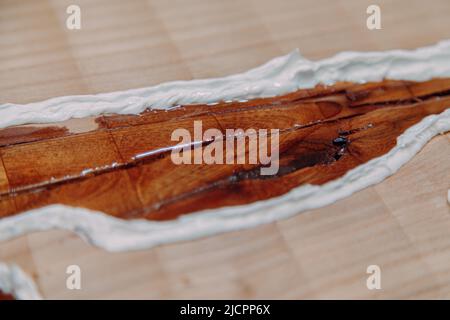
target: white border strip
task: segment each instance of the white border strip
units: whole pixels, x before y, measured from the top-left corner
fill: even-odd
[[[287,55],[276,58],[261,66],[243,73],[220,78],[169,82],[152,87],[92,95],[65,96],[23,105],[10,103],[0,104],[0,128],[30,123],[51,123],[64,121],[73,118],[81,118],[109,113],[126,114],[138,114],[148,108],[167,109],[174,106],[196,103],[213,103],[218,101],[237,100],[274,96],[293,91],[302,88],[310,88],[320,83],[332,84],[338,81],[367,82],[384,80],[383,78],[423,81],[436,77],[450,77],[450,39],[434,45],[410,51],[402,50],[395,50],[379,52],[342,52],[330,58],[318,61],[311,61],[302,57],[297,50]]]
[[[13,295],[15,299],[22,300],[41,300],[42,298],[37,289],[35,284],[31,278],[21,269],[17,266],[13,264],[9,265],[4,263],[0,263],[0,289],[5,293]]]

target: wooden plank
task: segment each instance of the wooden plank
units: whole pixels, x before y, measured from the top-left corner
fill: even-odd
[[[53,298],[304,298],[320,297],[349,298],[450,298],[448,267],[450,252],[448,228],[450,208],[446,202],[449,169],[445,161],[450,139],[448,134],[434,139],[410,162],[386,181],[325,208],[314,210],[274,224],[194,241],[163,246],[139,252],[111,254],[92,247],[73,235],[62,231],[38,233],[0,244],[0,259],[17,263],[35,278],[44,297]],[[60,95],[93,93],[146,86],[172,80],[222,76],[243,71],[299,47],[303,55],[310,59],[324,58],[344,50],[385,50],[397,48],[413,48],[431,44],[450,37],[449,1],[433,0],[431,4],[418,0],[378,1],[382,9],[382,30],[370,31],[365,27],[366,9],[371,0],[291,0],[274,2],[269,0],[211,1],[204,0],[167,2],[162,0],[143,1],[78,1],[82,9],[82,30],[72,31],[65,29],[66,7],[73,3],[69,0],[42,0],[8,1],[0,2],[0,102],[28,103]],[[66,266],[79,263],[83,271],[83,290],[73,292],[65,287]],[[369,264],[379,264],[382,269],[382,290],[367,291],[365,270]],[[92,131],[92,120],[79,126]]]
[[[353,168],[385,154],[393,148],[399,135],[428,115],[440,113],[447,108],[450,98],[446,95],[448,79],[437,79],[426,83],[417,84],[412,82],[388,81],[358,85],[347,84],[344,89],[327,89],[331,94],[322,93],[322,86],[315,90],[301,90],[286,96],[246,102],[236,102],[231,106],[224,102],[214,106],[201,106],[185,107],[186,112],[154,111],[135,116],[130,125],[124,125],[133,118],[126,116],[101,117],[107,128],[81,134],[65,135],[68,130],[62,131],[63,136],[55,138],[43,136],[39,142],[30,140],[20,127],[16,129],[19,134],[14,134],[14,128],[6,128],[8,136],[21,136],[26,141],[0,148],[0,152],[9,181],[9,191],[1,193],[2,199],[15,200],[17,213],[52,203],[61,203],[95,209],[125,218],[143,218],[155,220],[169,220],[184,214],[207,209],[246,204],[282,195],[294,188],[306,184],[320,185],[340,177]],[[261,176],[261,155],[255,154],[252,162],[249,158],[259,150],[250,140],[260,143],[262,138],[258,132],[241,140],[246,150],[239,150],[235,132],[231,136],[226,130],[257,130],[277,127],[278,150],[277,170],[269,176]],[[212,166],[204,159],[194,165],[193,149],[188,156],[191,165],[177,165],[169,154],[178,141],[172,141],[172,133],[178,129],[186,129],[191,138],[205,145],[194,147],[202,153],[212,148],[222,151],[218,164]],[[203,132],[215,127],[220,136],[209,141],[203,136]],[[421,96],[411,94],[416,86],[425,88]],[[223,148],[232,138],[233,154]],[[201,123],[201,128],[194,129],[196,123]],[[35,139],[35,130],[28,134]],[[269,137],[270,144],[275,143],[273,137]],[[200,111],[194,114],[191,109]]]

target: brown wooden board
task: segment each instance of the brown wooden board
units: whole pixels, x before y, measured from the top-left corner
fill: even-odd
[[[354,84],[340,84],[326,88],[319,86],[315,89],[302,90],[279,97],[213,105],[184,106],[179,110],[155,110],[132,116],[102,116],[96,121],[102,124],[98,130],[77,134],[69,134],[69,129],[56,127],[41,128],[38,132],[58,132],[60,136],[36,136],[36,131],[27,131],[27,127],[6,128],[0,131],[0,136],[13,136],[22,138],[0,148],[0,154],[9,186],[8,190],[0,193],[0,201],[15,203],[16,213],[54,203],[60,203],[97,210],[123,218],[144,218],[152,220],[167,220],[176,218],[180,215],[202,210],[250,203],[282,195],[294,188],[306,184],[319,185],[341,177],[351,169],[385,154],[395,146],[397,137],[410,127],[429,115],[443,112],[450,103],[450,81],[446,79],[436,79],[421,83],[386,80],[380,83]],[[279,146],[276,172],[267,176],[259,174],[263,166],[257,154],[254,162],[250,163],[250,152],[259,151],[248,141],[253,137],[257,143],[262,137],[257,131],[261,129],[276,129]],[[186,129],[192,138],[203,143],[190,149],[189,164],[175,164],[170,155],[179,142],[172,140],[172,133],[178,129]],[[194,149],[203,153],[213,148],[221,149],[223,153],[217,164],[211,165],[201,158],[201,164],[194,164]],[[245,147],[245,154],[239,154],[237,138],[226,132],[230,129],[249,132],[242,142]],[[203,132],[214,127],[222,135],[208,141]],[[232,159],[227,159],[225,147],[230,142],[234,145]],[[201,123],[200,138],[195,137],[195,123]],[[275,142],[270,135],[267,139],[270,145]],[[4,216],[14,214],[9,210],[5,210]]]
[[[0,260],[18,264],[36,280],[38,287],[45,298],[385,298],[450,298],[450,208],[446,200],[449,183],[450,162],[444,160],[450,152],[449,134],[432,139],[418,155],[395,174],[379,184],[359,192],[330,206],[306,212],[289,219],[251,229],[135,252],[112,254],[91,246],[73,234],[63,231],[36,233],[0,244]],[[309,59],[321,59],[347,50],[370,51],[402,48],[410,49],[433,44],[440,40],[450,38],[449,1],[445,0],[383,0],[377,1],[382,10],[382,29],[371,31],[366,28],[366,9],[374,1],[364,0],[329,1],[325,0],[291,0],[281,1],[259,0],[219,1],[194,0],[190,1],[140,0],[77,1],[82,10],[82,30],[72,31],[65,29],[66,9],[72,0],[2,0],[0,4],[0,102],[28,103],[62,95],[87,94],[142,87],[173,80],[218,77],[244,71],[297,48]],[[66,268],[74,263],[82,267],[82,290],[68,290]],[[367,267],[374,264],[380,266],[382,273],[382,290],[367,290]],[[98,125],[92,118],[65,124],[71,134],[95,130]],[[14,201],[0,201],[1,212],[16,212]],[[57,130],[34,135],[39,139],[68,135]],[[8,182],[2,165],[0,171],[0,193],[8,189]]]

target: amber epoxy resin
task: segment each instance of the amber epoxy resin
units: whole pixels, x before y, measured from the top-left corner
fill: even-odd
[[[292,189],[305,184],[320,185],[343,176],[348,171],[386,153],[395,146],[397,137],[410,127],[429,115],[441,113],[450,106],[450,79],[444,78],[421,82],[385,80],[366,84],[338,83],[332,86],[319,86],[272,98],[255,99],[243,102],[222,102],[212,105],[196,105],[182,106],[169,111],[161,110],[146,111],[138,115],[105,115],[98,118],[99,128],[93,131],[77,134],[55,127],[28,129],[19,126],[0,130],[0,153],[8,185],[0,188],[1,217],[11,216],[24,211],[57,203],[100,211],[124,219],[172,220],[181,215],[208,209],[247,204],[283,195]],[[178,144],[171,139],[172,132],[180,127],[192,132],[195,121],[202,121],[203,129],[216,128],[225,134],[225,129],[279,129],[279,169],[276,175],[264,176],[259,175],[260,164],[206,164],[176,165],[171,158],[171,150]],[[205,148],[210,141],[204,141],[194,148]]]

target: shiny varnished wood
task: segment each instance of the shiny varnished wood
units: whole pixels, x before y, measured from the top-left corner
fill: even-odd
[[[0,301],[5,300],[3,301],[8,300],[15,300],[14,296],[10,294],[4,292],[0,290]]]
[[[88,132],[76,133],[56,124],[50,127],[39,128],[24,126],[0,130],[0,152],[4,169],[4,182],[0,194],[1,217],[54,203],[59,203],[99,210],[125,219],[140,218],[155,220],[168,220],[194,211],[249,203],[278,196],[302,184],[323,184],[344,175],[348,170],[386,153],[395,146],[397,137],[426,116],[444,111],[450,104],[450,79],[436,79],[422,83],[388,80],[376,83],[359,84],[345,83],[300,90],[280,97],[256,99],[245,102],[222,102],[218,104],[184,106],[167,111],[153,110],[137,115],[105,115],[97,118],[98,128]],[[185,128],[193,134],[193,123],[202,120],[203,131],[209,128],[218,128],[224,135],[226,129],[280,129],[280,169],[275,176],[260,176],[258,164],[174,165],[167,148],[177,144],[170,139],[174,129]],[[151,156],[136,157],[151,151]]]

